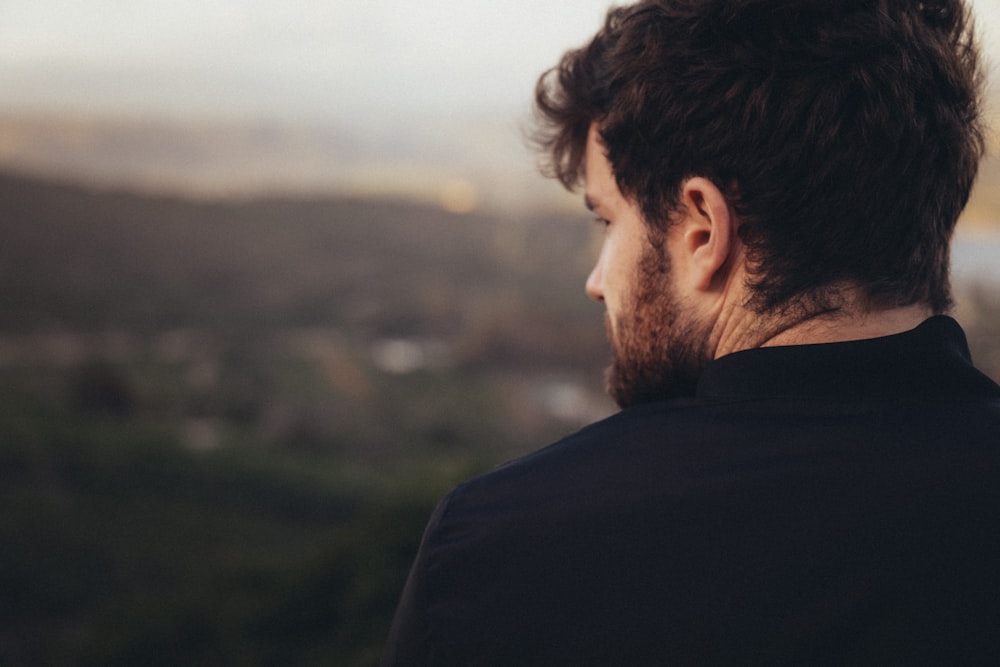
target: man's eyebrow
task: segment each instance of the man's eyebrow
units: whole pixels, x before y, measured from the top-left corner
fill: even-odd
[[[586,194],[584,197],[584,204],[588,210],[593,211],[596,209],[597,205],[590,195]]]

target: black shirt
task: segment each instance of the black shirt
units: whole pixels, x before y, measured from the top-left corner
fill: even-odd
[[[963,331],[948,317],[934,317],[907,333],[864,341],[745,350],[719,359],[708,366],[693,397],[630,408],[537,452],[459,486],[441,502],[430,521],[405,590],[383,658],[383,665],[986,664],[1000,656],[1000,388],[971,365]]]

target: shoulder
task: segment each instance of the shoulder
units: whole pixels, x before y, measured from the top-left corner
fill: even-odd
[[[652,558],[663,558],[664,548],[649,548],[649,539],[669,533],[651,528],[652,507],[666,512],[674,489],[683,482],[681,468],[673,463],[683,447],[677,434],[698,406],[671,402],[630,409],[585,428],[549,446],[459,485],[442,501],[428,527],[415,570],[422,592],[422,617],[437,649],[450,655],[509,656],[488,664],[528,664],[510,651],[542,652],[555,645],[568,649],[585,641],[574,624],[583,618],[597,622],[608,605],[617,605],[620,594],[635,600],[646,590],[632,575],[653,569]],[[577,618],[565,610],[575,607],[574,599],[595,611]],[[615,584],[622,563],[630,563],[633,574]],[[455,660],[453,664],[472,664],[476,661]]]
[[[631,514],[649,502],[663,506],[666,497],[683,495],[690,490],[696,470],[712,464],[719,451],[704,447],[704,430],[714,407],[689,399],[643,405],[617,413],[537,451],[504,464],[457,486],[442,502],[431,532],[429,548],[441,555],[463,553],[461,549],[475,546],[507,553],[514,543],[529,543],[536,538],[553,540],[578,532],[587,535],[604,522],[617,522],[616,515]]]
[[[532,521],[566,521],[571,514],[587,516],[655,502],[661,507],[681,497],[714,495],[727,487],[766,484],[819,474],[855,479],[860,467],[875,475],[888,472],[918,457],[953,456],[960,451],[994,471],[1000,452],[996,438],[1000,428],[1000,403],[996,399],[902,400],[896,398],[880,399],[743,398],[683,399],[632,407],[587,427],[548,446],[459,485],[448,495],[442,522],[473,520],[485,531],[505,523],[516,532]]]
[[[680,400],[639,406],[622,411],[586,427],[548,446],[504,464],[457,487],[451,495],[452,502],[460,504],[478,496],[519,495],[536,493],[545,495],[579,489],[589,489],[588,494],[593,494],[595,481],[603,488],[615,485],[616,481],[647,468],[658,460],[664,463],[688,443],[690,430],[701,422],[702,407],[692,400]]]

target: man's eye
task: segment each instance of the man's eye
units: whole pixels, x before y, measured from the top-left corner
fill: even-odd
[[[594,222],[598,225],[603,227],[607,227],[611,224],[609,220],[601,217],[595,217]]]

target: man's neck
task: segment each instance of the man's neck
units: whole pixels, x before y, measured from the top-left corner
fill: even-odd
[[[838,310],[817,315],[790,319],[757,314],[740,307],[732,308],[716,338],[715,358],[740,350],[752,348],[842,342],[874,338],[901,333],[915,328],[935,313],[926,305],[914,305],[891,309],[864,310],[849,303]]]
[[[934,314],[929,307],[922,305],[913,305],[899,308],[861,313],[839,313],[814,317],[789,326],[762,342],[759,347],[841,342],[875,338],[896,334],[914,329]]]

